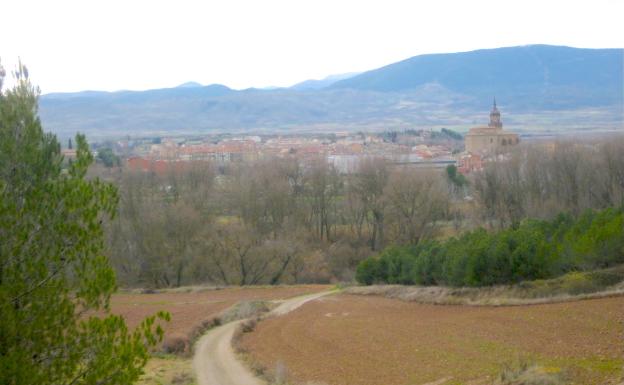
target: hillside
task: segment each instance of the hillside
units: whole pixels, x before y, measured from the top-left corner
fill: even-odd
[[[40,113],[45,126],[58,134],[71,135],[77,131],[103,136],[250,131],[356,130],[449,127],[462,130],[485,119],[493,96],[497,96],[508,127],[521,129],[526,126],[541,130],[618,129],[622,127],[623,83],[623,49],[589,49],[536,45],[446,54],[422,55],[338,81],[334,78],[300,83],[288,89],[261,89],[233,90],[221,85],[201,86],[194,83],[190,86],[143,91],[99,92],[95,91],[67,94],[52,94],[41,96]]]
[[[531,45],[448,54],[421,55],[334,83],[331,88],[342,89],[346,88],[387,92],[400,92],[417,88],[426,84],[435,83],[456,92],[484,95],[496,95],[510,97],[527,94],[541,97],[542,102],[555,104],[564,103],[553,99],[557,96],[574,105],[602,105],[622,101],[623,69],[623,49],[583,49],[557,46]],[[575,92],[573,102],[570,97],[564,98],[564,92]]]

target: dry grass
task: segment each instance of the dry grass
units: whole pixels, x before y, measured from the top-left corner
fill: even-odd
[[[137,383],[137,385],[195,385],[196,382],[191,360],[185,359],[180,357],[169,355],[159,355],[150,359],[145,369],[145,373]]]
[[[532,305],[567,302],[590,299],[594,299],[624,296],[624,288],[616,288],[594,293],[572,295],[568,294],[562,294],[544,297],[532,298],[515,297],[504,287],[499,287],[483,289],[469,288],[425,287],[421,287],[394,285],[375,285],[363,287],[353,287],[345,289],[345,293],[357,295],[374,295],[411,302],[426,304],[449,305],[492,306],[515,306]]]
[[[561,370],[554,368],[546,368],[531,363],[527,360],[520,360],[517,364],[505,365],[505,366],[494,383],[494,385],[563,385],[563,378]]]
[[[277,305],[273,302],[254,300],[256,301],[241,301],[225,311],[220,316],[221,323],[226,323],[238,320],[258,317],[270,311]]]
[[[545,280],[526,281],[515,285],[505,285],[477,288],[455,288],[435,286],[428,287],[416,286],[388,285],[378,285],[359,287],[352,287],[345,289],[345,293],[360,295],[378,295],[399,300],[429,304],[463,305],[507,306],[528,305],[564,302],[588,299],[605,298],[624,295],[624,265],[615,268],[592,272],[573,272],[557,278]]]

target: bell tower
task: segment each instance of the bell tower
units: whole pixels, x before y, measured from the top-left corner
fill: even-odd
[[[501,115],[497,107],[496,103],[496,99],[494,98],[492,111],[490,113],[490,120],[488,126],[489,127],[491,128],[502,129],[502,126]]]

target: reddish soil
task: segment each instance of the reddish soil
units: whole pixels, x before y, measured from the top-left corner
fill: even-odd
[[[507,307],[484,307],[425,305],[371,296],[337,295],[320,299],[282,317],[262,321],[253,333],[244,334],[241,344],[259,364],[270,369],[279,364],[286,367],[292,382],[303,383],[310,381],[334,385],[380,385],[423,384],[451,377],[445,384],[490,383],[503,366],[523,358],[544,366],[549,371],[561,370],[576,384],[609,384],[621,375],[624,353],[623,325],[624,321],[624,297],[618,297],[554,304]]]
[[[123,316],[130,328],[135,327],[146,317],[162,310],[168,311],[171,315],[171,320],[165,329],[168,334],[176,333],[187,335],[200,323],[217,315],[222,311],[239,301],[246,300],[268,300],[281,299],[326,290],[329,286],[319,285],[299,285],[301,286],[231,288],[216,290],[208,290],[186,293],[129,294],[115,294],[111,300],[111,306],[112,312]]]

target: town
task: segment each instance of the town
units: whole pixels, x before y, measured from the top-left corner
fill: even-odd
[[[494,100],[488,125],[473,127],[465,136],[451,129],[425,130],[386,131],[366,133],[337,132],[329,134],[310,135],[251,135],[239,136],[217,135],[201,137],[158,137],[110,141],[100,144],[100,149],[111,149],[124,160],[118,164],[134,171],[154,172],[160,174],[187,168],[192,164],[207,162],[222,166],[232,162],[251,162],[268,158],[294,158],[304,164],[322,157],[339,172],[345,174],[356,172],[361,161],[368,158],[384,159],[389,165],[429,168],[442,168],[452,165],[457,166],[459,172],[466,174],[481,170],[485,162],[499,159],[520,141],[517,134],[504,130],[500,112]],[[75,156],[75,150],[66,147],[63,154],[69,158]]]
[[[621,36],[624,1],[517,2],[368,0],[364,1],[33,1],[5,1],[2,6],[0,61],[0,385],[624,385],[624,50]]]

